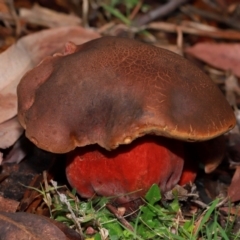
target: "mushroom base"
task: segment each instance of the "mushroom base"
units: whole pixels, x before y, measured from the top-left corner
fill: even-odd
[[[80,195],[85,198],[90,198],[95,195],[108,196],[116,196],[117,203],[122,204],[136,199],[143,196],[154,182],[158,184],[162,192],[168,191],[178,183],[183,184],[194,180],[196,175],[191,166],[187,164],[183,172],[184,162],[184,146],[183,142],[178,141],[161,137],[151,136],[145,136],[138,139],[128,145],[122,145],[117,149],[110,152],[96,145],[93,145],[82,148],[78,148],[68,154],[66,173],[70,185],[75,188]]]

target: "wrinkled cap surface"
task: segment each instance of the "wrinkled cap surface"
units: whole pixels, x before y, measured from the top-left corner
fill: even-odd
[[[200,141],[210,139],[222,134],[232,128],[235,124],[235,117],[231,108],[220,91],[209,77],[187,60],[169,51],[133,40],[114,37],[103,37],[78,46],[70,43],[66,45],[65,54],[58,54],[47,58],[23,77],[18,87],[18,111],[20,123],[26,130],[26,136],[40,148],[51,152],[62,153],[68,152],[78,146],[83,146],[96,143],[108,150],[116,148],[121,144],[128,144],[137,138],[146,134],[155,134],[187,141]]]

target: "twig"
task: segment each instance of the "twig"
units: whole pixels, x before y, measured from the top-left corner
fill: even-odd
[[[211,30],[203,30],[195,28],[195,27],[183,25],[184,24],[179,25],[171,23],[161,22],[151,22],[144,28],[146,29],[159,30],[169,32],[177,32],[179,27],[180,27],[182,32],[184,33],[201,36],[206,36],[219,39],[223,39],[240,40],[240,32],[236,31],[225,31],[215,28]]]
[[[60,13],[50,9],[42,7],[36,4],[30,9],[22,8],[19,9],[19,14],[21,18],[22,19],[27,23],[45,27],[52,28],[63,26],[77,26],[81,24],[81,19],[78,17],[74,15],[64,14],[66,13]]]
[[[11,30],[12,32],[13,30],[13,29],[11,25],[15,24],[15,22],[13,18],[10,13],[8,13],[0,12],[0,19],[4,24],[4,25],[6,28]]]
[[[88,16],[89,8],[89,4],[88,0],[83,0],[82,3],[82,21],[83,27],[87,28],[88,26]]]
[[[221,207],[226,203],[230,201],[229,197],[224,197],[226,198],[222,199],[222,201],[217,204],[216,207],[217,208]]]
[[[128,19],[132,21],[135,17],[137,13],[138,13],[142,6],[143,2],[143,0],[140,0],[134,8],[129,17],[130,18]]]
[[[208,206],[208,205],[201,201],[197,200],[192,200],[190,201],[196,204],[203,209],[207,208]]]
[[[229,26],[238,30],[240,30],[240,22],[235,20],[234,18],[229,18],[225,16],[219,15],[202,10],[199,9],[189,5],[188,6],[184,6],[180,8],[181,11],[187,15],[196,14],[197,14],[207,19],[218,21],[218,22],[223,23]]]
[[[52,180],[50,180],[50,181],[58,195],[59,195],[59,200],[66,205],[70,213],[72,218],[76,225],[76,227],[78,231],[78,233],[82,236],[80,237],[84,237],[82,229],[80,224],[75,214],[72,209],[70,204],[66,196],[67,195],[65,195],[61,193],[57,190],[57,182],[56,182]]]
[[[7,4],[9,8],[11,14],[15,22],[16,28],[16,36],[20,36],[21,32],[21,24],[19,20],[19,18],[17,14],[15,9],[13,0],[5,0],[5,1]]]
[[[111,204],[107,203],[106,206],[107,209],[116,216],[117,219],[128,229],[133,232],[134,230],[133,228],[127,220],[120,214],[119,213],[117,209],[113,206]]]
[[[114,27],[116,25],[115,22],[111,21],[113,22],[109,22],[105,24],[97,29],[96,29],[99,34],[102,34],[107,31]]]
[[[133,24],[134,26],[138,26],[138,27],[148,23],[158,18],[160,18],[166,16],[170,13],[174,11],[176,9],[181,5],[186,3],[190,0],[170,0],[168,3],[150,11],[144,15],[135,20]]]
[[[179,28],[178,26],[177,31],[177,46],[182,52],[183,48],[183,33],[180,26]]]

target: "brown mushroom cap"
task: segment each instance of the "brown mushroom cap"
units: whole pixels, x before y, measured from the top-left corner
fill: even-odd
[[[59,153],[67,152],[78,146],[83,146],[96,143],[108,150],[116,148],[121,144],[127,144],[137,138],[146,134],[154,134],[189,141],[200,141],[213,138],[226,132],[235,125],[235,116],[230,106],[222,94],[209,77],[187,60],[169,51],[133,40],[114,37],[103,37],[76,47],[66,47],[65,55],[57,55],[47,58],[39,65],[25,75],[18,86],[19,119],[26,131],[26,136],[39,147],[48,151]]]

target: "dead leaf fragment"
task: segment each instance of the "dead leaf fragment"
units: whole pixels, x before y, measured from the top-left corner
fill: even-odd
[[[3,162],[6,163],[20,163],[22,159],[23,160],[27,153],[27,142],[25,137],[20,137],[19,135],[19,139],[14,143],[12,147],[8,153],[4,158]]]
[[[183,187],[179,185],[176,185],[173,189],[165,193],[164,195],[167,200],[172,200],[176,198],[176,194],[177,195],[178,199],[182,201],[186,201],[188,198],[188,191]]]
[[[9,147],[13,145],[21,135],[23,133],[23,129],[17,119],[17,117],[15,117],[1,124],[0,125],[0,148],[4,149]]]
[[[203,43],[200,43],[196,44],[192,47],[187,48],[185,51],[187,53],[209,64],[210,65],[222,70],[229,71],[229,70],[235,75],[239,77],[240,77],[240,44],[216,43],[212,43],[207,42]]]
[[[0,1],[0,12],[5,13],[9,13],[9,10],[5,2],[6,1]]]
[[[29,23],[51,28],[55,27],[68,26],[79,26],[81,23],[81,19],[75,15],[71,15],[57,12],[53,10],[51,10],[47,8],[41,7],[38,5],[34,5],[32,9],[20,8],[19,13],[20,17],[24,19],[25,21]]]
[[[17,208],[18,208],[19,202],[12,199],[5,198],[1,196],[0,197],[0,212],[16,212]]]
[[[230,206],[232,207],[221,207],[219,210],[223,212],[228,215],[229,214],[231,214],[235,216],[240,216],[240,208],[238,207],[234,207]]]
[[[7,85],[7,86],[1,89],[1,85],[0,88],[0,123],[2,123],[15,116],[16,115],[17,107],[17,100],[16,91],[17,85],[19,80],[15,80],[11,82]],[[1,61],[1,55],[0,57],[0,63]],[[0,76],[0,80],[1,82],[1,78]],[[4,86],[4,83],[3,84]]]
[[[75,230],[68,227],[64,224],[60,222],[58,222],[52,219],[45,217],[47,221],[48,221],[58,227],[66,236],[69,240],[83,240],[83,236],[82,238]]]
[[[231,74],[226,78],[225,82],[226,94],[226,98],[231,106],[234,106],[235,110],[237,108],[236,95],[240,96],[240,89],[237,77],[235,75]]]
[[[208,26],[210,25],[195,23],[197,22],[187,21],[182,21],[181,24],[170,23],[166,22],[152,22],[147,25],[146,24],[146,29],[157,30],[159,30],[169,32],[178,32],[179,30],[185,33],[200,36],[206,36],[219,39],[225,39],[238,40],[240,39],[240,35],[239,31],[227,30],[223,30],[218,28],[210,27]]]
[[[228,189],[228,194],[232,202],[235,202],[240,200],[240,193],[239,189],[240,177],[240,166],[237,166],[233,177],[232,180],[232,181]]]
[[[40,216],[28,213],[10,213],[0,212],[0,240],[19,240],[17,239],[25,240],[40,240],[44,239],[53,240],[65,240],[67,239],[64,233],[58,228],[53,224],[48,221],[44,218]]]

